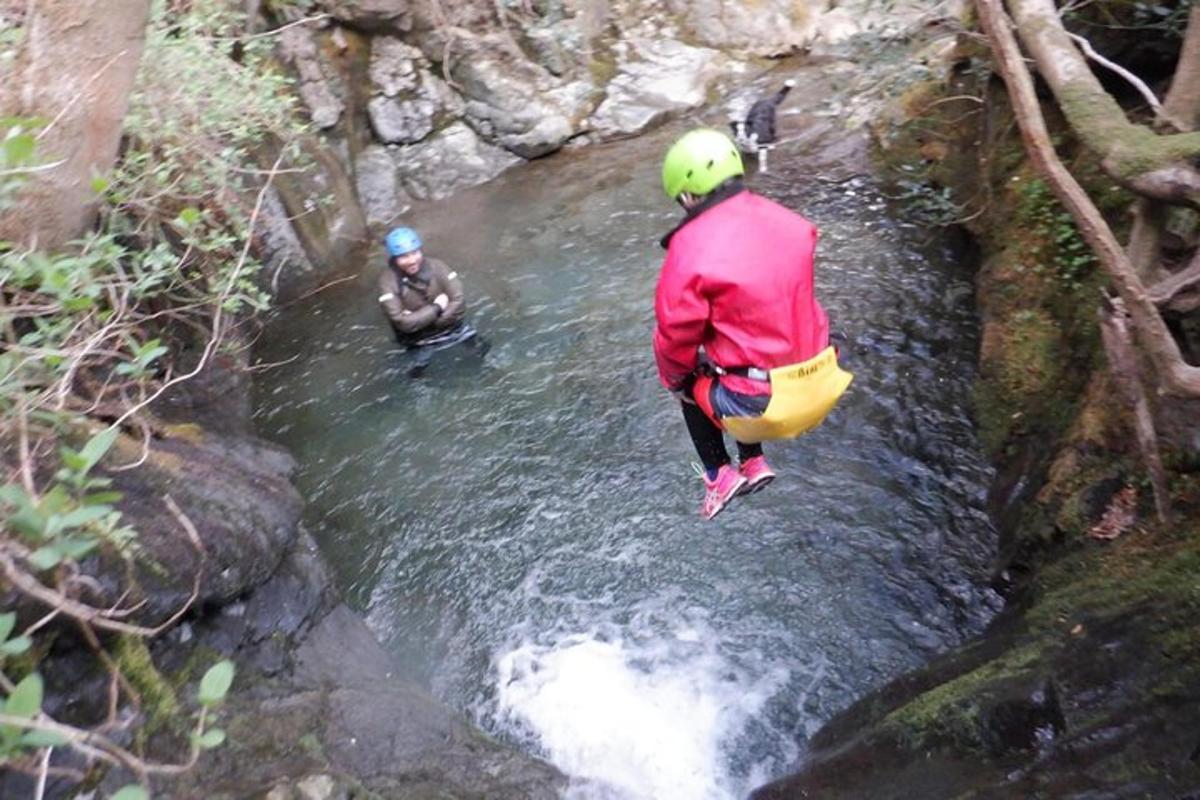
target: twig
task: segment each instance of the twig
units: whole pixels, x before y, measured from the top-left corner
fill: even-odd
[[[51,747],[44,747],[42,756],[37,783],[35,789],[34,800],[42,800],[44,796],[48,774],[49,762],[53,748]]]
[[[299,357],[299,353],[286,359],[275,362],[261,363],[245,367],[241,370],[248,373],[255,373],[272,369],[295,362]]]
[[[235,285],[248,258],[252,237],[247,235],[240,257],[217,301],[212,324],[212,334],[195,368],[164,383],[148,398],[129,408],[108,427],[116,427],[142,408],[155,400],[172,386],[196,376],[206,367],[221,338],[221,330],[224,314],[224,303]],[[272,183],[272,179],[284,157],[282,151],[276,159],[269,175],[257,194],[256,201],[248,225],[248,230],[252,232],[259,216],[267,193]]]
[[[235,41],[244,42],[250,41],[261,38],[271,37],[293,27],[320,21],[331,18],[331,14],[326,13],[316,15],[300,19],[270,30],[247,36],[243,36],[235,37]]]
[[[35,166],[14,168],[10,169],[0,170],[0,177],[3,177],[48,171],[58,167],[66,163],[67,159],[61,159],[57,161],[40,164]]]
[[[1087,39],[1074,33],[1067,32],[1067,36],[1075,41],[1085,55],[1123,78],[1132,85],[1147,102],[1158,116],[1164,116],[1162,106],[1155,95],[1141,79],[1126,69],[1102,56],[1094,50]]]
[[[356,274],[336,279],[326,283],[301,295],[277,307],[282,308],[287,307],[341,283],[357,279],[360,275]]]
[[[10,552],[12,544],[0,542],[0,571],[13,586],[27,595],[77,620],[108,631],[146,637],[156,636],[174,625],[191,607],[199,595],[206,553],[195,527],[169,495],[164,495],[164,503],[183,528],[200,559],[195,570],[191,594],[185,603],[164,622],[153,628],[122,622],[112,618],[117,615],[111,610],[107,611],[82,603],[46,586],[19,567],[13,559]]]

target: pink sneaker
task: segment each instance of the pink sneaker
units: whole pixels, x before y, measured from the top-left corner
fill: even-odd
[[[715,479],[710,481],[705,475],[704,480],[706,491],[702,509],[702,514],[705,519],[712,519],[736,496],[741,492],[746,483],[746,478],[730,465],[726,464],[720,468]]]
[[[767,463],[764,456],[759,455],[747,460],[740,465],[739,472],[746,482],[740,493],[747,494],[762,490],[777,476]]]

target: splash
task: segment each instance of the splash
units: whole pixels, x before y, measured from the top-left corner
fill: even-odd
[[[502,724],[536,738],[548,759],[572,778],[569,800],[722,800],[738,796],[721,743],[757,711],[769,690],[749,691],[732,667],[702,645],[694,631],[685,631],[651,649],[587,635],[573,635],[551,646],[524,644],[497,659],[499,682],[497,700]]]

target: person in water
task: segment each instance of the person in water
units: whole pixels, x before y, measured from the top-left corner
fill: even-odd
[[[390,231],[384,239],[389,265],[379,278],[379,300],[399,343],[415,353],[415,362],[408,374],[418,378],[428,366],[435,351],[464,341],[481,355],[486,353],[488,345],[465,320],[466,306],[462,284],[457,274],[441,261],[424,255],[420,236],[412,228],[400,227]]]
[[[660,241],[667,250],[656,287],[653,347],[661,383],[681,400],[685,424],[704,467],[705,494],[701,515],[710,520],[738,495],[763,489],[776,475],[765,459],[761,441],[795,436],[819,424],[848,385],[851,376],[838,367],[835,351],[830,347],[828,317],[814,295],[813,260],[818,233],[814,225],[800,215],[745,188],[742,157],[729,135],[705,128],[690,131],[671,146],[662,165],[664,192],[684,208],[686,218]],[[722,435],[727,430],[734,435],[740,464],[733,466]]]

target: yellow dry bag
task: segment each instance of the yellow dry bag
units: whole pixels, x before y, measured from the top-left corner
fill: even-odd
[[[834,348],[830,346],[814,357],[806,361],[769,370],[772,395],[764,414],[755,417],[733,416],[721,417],[721,423],[738,441],[749,443],[795,437],[808,431],[820,424],[832,409],[854,377],[839,366]]]

